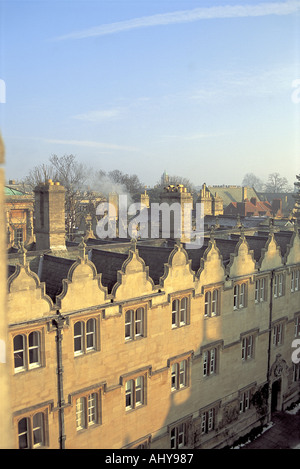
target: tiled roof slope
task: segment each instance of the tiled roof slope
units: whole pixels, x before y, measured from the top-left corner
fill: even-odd
[[[46,294],[50,296],[53,301],[55,301],[55,297],[62,292],[62,280],[67,278],[68,273],[70,268],[75,261],[75,260],[68,259],[60,257],[56,257],[51,255],[45,254],[42,261],[42,268],[40,278],[40,282],[45,282],[46,286]]]

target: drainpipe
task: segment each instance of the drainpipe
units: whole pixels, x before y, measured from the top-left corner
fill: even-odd
[[[271,395],[270,380],[270,365],[271,357],[272,335],[272,324],[273,302],[273,288],[274,274],[274,270],[271,271],[270,286],[270,294],[269,315],[269,336],[268,351],[267,372],[268,395],[268,412],[267,421],[269,422],[271,418],[270,399]]]
[[[66,440],[64,421],[64,408],[65,404],[63,390],[63,377],[62,354],[62,342],[63,338],[62,335],[62,331],[66,318],[61,315],[59,311],[57,311],[57,316],[52,322],[56,329],[56,338],[57,360],[57,380],[58,400],[58,404],[59,430],[59,449],[65,449],[65,438]]]

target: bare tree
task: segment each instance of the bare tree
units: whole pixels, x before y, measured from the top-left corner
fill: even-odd
[[[22,184],[25,186],[29,186],[32,192],[33,190],[39,183],[44,182],[45,182],[50,179],[54,180],[57,179],[57,172],[55,168],[51,165],[47,164],[40,164],[29,171],[28,175],[23,179]]]
[[[256,191],[260,192],[263,191],[264,185],[263,181],[253,173],[246,173],[244,177],[242,182],[242,186],[253,187]]]
[[[50,164],[42,164],[35,167],[29,172],[28,176],[24,178],[24,183],[28,185],[33,189],[41,182],[46,182],[50,179],[60,182],[65,187],[66,193],[66,226],[69,239],[73,240],[73,236],[76,225],[76,216],[82,195],[87,179],[88,171],[85,165],[76,161],[76,157],[73,154],[60,157],[56,155],[52,155],[49,159]]]
[[[288,181],[285,177],[281,177],[279,173],[275,172],[268,175],[268,181],[265,185],[264,191],[267,192],[277,193],[284,192],[291,192],[292,190],[290,186],[288,185]]]

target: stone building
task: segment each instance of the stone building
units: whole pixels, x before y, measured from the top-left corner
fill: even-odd
[[[32,243],[34,241],[33,234],[33,223],[34,199],[32,195],[15,188],[14,185],[5,186],[4,190],[5,198],[5,218],[7,247],[17,246],[21,242],[28,244]]]
[[[204,215],[206,216],[207,215],[218,216],[223,214],[223,201],[221,197],[219,195],[217,191],[213,191],[213,192],[207,187],[205,183],[204,183],[201,190],[200,191],[198,199],[198,202],[203,204]]]
[[[300,241],[297,224],[293,231],[275,232],[272,228],[255,235],[248,235],[244,229],[237,235],[218,237],[212,231],[199,249],[186,249],[183,243],[161,240],[124,241],[87,239],[78,245],[64,245],[60,227],[61,221],[49,216],[49,237],[58,228],[59,235],[39,251],[26,251],[23,246],[17,256],[9,255],[7,304],[8,368],[3,379],[9,378],[10,400],[10,423],[13,428],[13,442],[5,442],[15,448],[149,448],[153,449],[202,448],[221,448],[231,444],[241,436],[270,419],[273,410],[285,408],[300,396],[300,367],[292,362],[292,342],[300,333]],[[43,208],[50,211],[56,203],[60,204],[62,193],[55,185],[45,185],[42,191],[36,191],[36,196],[49,201]],[[44,210],[37,210],[36,217],[45,216]]]

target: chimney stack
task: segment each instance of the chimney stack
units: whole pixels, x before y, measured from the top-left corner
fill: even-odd
[[[36,245],[36,250],[66,250],[65,236],[66,232],[65,225],[65,188],[58,182],[54,182],[50,179],[45,183],[41,183],[34,189],[35,199],[35,223]]]

